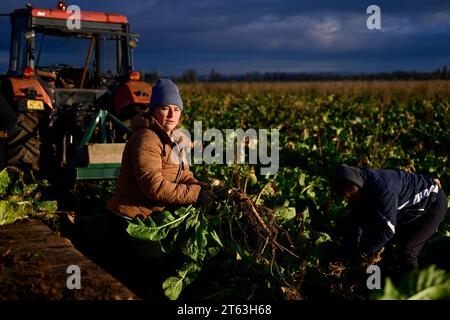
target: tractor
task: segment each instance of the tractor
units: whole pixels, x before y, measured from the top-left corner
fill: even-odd
[[[30,4],[9,14],[11,23],[11,37],[9,67],[0,87],[0,91],[9,105],[0,105],[0,108],[13,108],[17,121],[15,127],[7,133],[3,132],[6,152],[6,164],[29,168],[44,174],[64,171],[64,175],[79,179],[95,179],[114,178],[118,176],[123,148],[130,130],[126,123],[138,112],[147,110],[151,94],[151,84],[141,80],[141,73],[134,70],[133,51],[138,44],[137,35],[131,32],[127,17],[117,14],[81,11],[78,16],[78,27],[68,24],[74,16],[63,1],[58,1],[56,8],[35,8]]]

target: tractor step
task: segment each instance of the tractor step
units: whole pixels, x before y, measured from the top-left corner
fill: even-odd
[[[119,177],[121,163],[96,163],[94,164],[90,164],[86,167],[68,168],[63,170],[65,171],[64,176],[72,180],[109,179],[115,179]]]

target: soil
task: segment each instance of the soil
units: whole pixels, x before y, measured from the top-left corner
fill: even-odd
[[[138,299],[136,295],[77,250],[68,239],[59,236],[39,221],[27,221],[19,223],[0,227],[0,294],[1,300],[17,300],[21,299],[34,300],[97,300]],[[81,272],[81,289],[68,289],[67,284],[68,279],[73,273],[67,273],[69,265],[78,265]]]

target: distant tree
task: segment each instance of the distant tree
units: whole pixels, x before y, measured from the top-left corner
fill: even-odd
[[[138,72],[140,73],[140,78],[141,80],[145,80],[146,78],[146,73],[145,69],[140,69],[142,70]]]
[[[197,74],[195,70],[193,69],[189,69],[185,71],[184,71],[180,79],[181,82],[192,83],[196,83],[198,80]]]
[[[433,73],[433,79],[438,80],[441,78],[441,72],[440,68],[437,68]]]
[[[221,77],[220,73],[216,71],[213,68],[210,73],[209,77],[208,77],[210,82],[218,82],[222,80]]]
[[[147,73],[145,77],[145,80],[150,83],[154,83],[155,82],[160,78],[160,75],[157,70],[153,70],[151,73]]]
[[[214,69],[207,75],[199,75],[192,69],[187,70],[179,76],[172,78],[176,81],[183,82],[207,81],[211,82],[242,81],[248,81],[252,82],[261,81],[276,81],[280,82],[293,81],[331,81],[354,80],[372,81],[375,80],[386,80],[390,81],[401,80],[417,80],[450,79],[448,67],[444,66],[433,71],[426,72],[408,71],[402,71],[400,70],[388,72],[357,73],[351,74],[341,74],[328,72],[314,73],[284,72],[266,72],[262,73],[258,71],[254,71],[240,74],[221,74]],[[147,74],[147,81],[156,81],[160,76],[157,71],[153,71],[151,74]]]
[[[245,78],[246,81],[253,82],[261,81],[262,79],[262,78],[261,74],[257,71],[251,71],[253,72],[246,73]]]
[[[442,70],[442,79],[447,80],[449,79],[449,75],[447,66],[444,66]]]

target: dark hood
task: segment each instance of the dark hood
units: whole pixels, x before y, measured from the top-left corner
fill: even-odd
[[[352,182],[360,188],[362,188],[364,184],[365,179],[365,175],[363,171],[359,168],[346,165],[347,164],[342,164],[337,167],[335,171],[334,179],[334,183],[335,187],[337,185],[344,180]]]

